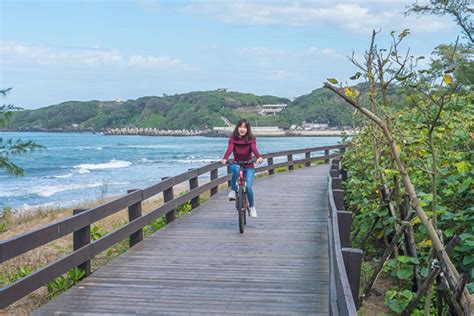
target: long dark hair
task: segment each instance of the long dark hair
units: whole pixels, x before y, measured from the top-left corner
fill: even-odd
[[[239,137],[238,128],[243,124],[245,124],[247,128],[247,132],[244,137],[247,143],[248,142],[255,140],[255,137],[251,131],[251,127],[247,119],[240,119],[237,123],[235,127],[232,135],[235,139]]]

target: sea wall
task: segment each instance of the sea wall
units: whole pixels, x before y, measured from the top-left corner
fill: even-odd
[[[178,130],[162,130],[154,128],[116,128],[114,129],[106,129],[104,132],[105,135],[134,135],[157,136],[189,136],[206,135],[210,132],[207,130],[188,130],[184,129]]]
[[[154,128],[121,128],[107,129],[102,132],[106,135],[133,135],[156,136],[200,136],[223,137],[227,137],[232,133],[233,129],[232,127],[216,127],[212,130],[188,130],[184,129],[178,130],[162,130]],[[350,130],[286,130],[275,127],[253,127],[252,131],[255,136],[273,137],[292,136],[333,136],[340,137],[344,135],[354,135],[354,131]]]

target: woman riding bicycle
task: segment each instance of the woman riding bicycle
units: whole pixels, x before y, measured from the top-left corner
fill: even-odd
[[[252,134],[249,122],[245,119],[240,119],[236,125],[229,139],[228,147],[221,162],[222,164],[226,164],[227,160],[232,152],[235,161],[245,161],[252,160],[252,152],[257,158],[256,162],[259,163],[264,162],[256,147],[256,137]],[[252,186],[255,173],[254,164],[243,165],[247,187],[247,193],[250,210],[250,217],[257,217],[257,212],[254,203],[254,196]],[[235,200],[237,188],[236,184],[240,167],[236,164],[231,164],[232,179],[231,183],[232,189],[228,194],[230,200]]]

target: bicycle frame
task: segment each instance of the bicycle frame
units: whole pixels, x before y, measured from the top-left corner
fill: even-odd
[[[247,195],[247,184],[245,178],[244,166],[253,162],[253,160],[251,161],[233,162],[229,162],[229,164],[235,164],[239,165],[239,176],[236,183],[237,187],[236,206],[238,212],[239,218],[239,227],[240,233],[244,233],[244,227],[246,224],[246,217],[249,212],[249,207]]]

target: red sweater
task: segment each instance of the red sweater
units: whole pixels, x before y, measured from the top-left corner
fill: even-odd
[[[252,153],[254,153],[257,158],[261,157],[256,147],[256,139],[252,140],[253,141],[248,142],[243,138],[233,138],[232,135],[229,139],[228,147],[225,153],[223,158],[227,160],[232,152],[235,161],[244,161],[252,159]],[[244,165],[245,168],[254,168],[254,163],[248,165]]]

